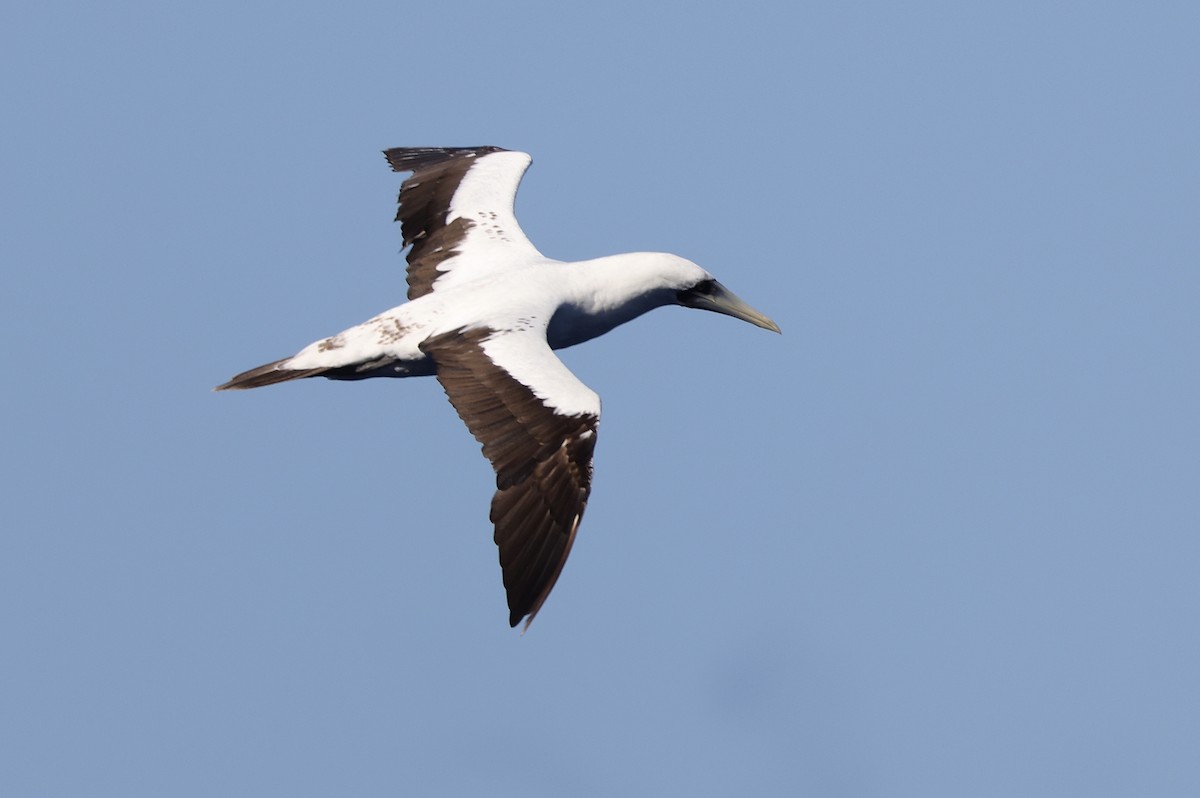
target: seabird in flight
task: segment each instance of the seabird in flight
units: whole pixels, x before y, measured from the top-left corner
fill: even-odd
[[[292,356],[240,373],[216,390],[254,388],[316,375],[337,380],[435,375],[496,471],[497,488],[490,511],[513,627],[527,616],[526,629],[542,606],[568,558],[590,491],[592,461],[601,406],[599,397],[566,368],[552,351],[591,340],[656,307],[675,305],[719,312],[779,333],[777,324],[745,303],[694,262],[666,253],[630,253],[568,263],[544,257],[523,234],[513,212],[518,185],[531,160],[529,154],[490,147],[397,148],[384,151],[393,171],[413,173],[401,185],[397,215],[407,253],[408,302],[335,335],[314,342]]]

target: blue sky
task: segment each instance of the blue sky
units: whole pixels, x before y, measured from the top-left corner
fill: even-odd
[[[4,110],[0,322],[11,358],[3,395],[4,531],[0,538],[0,794],[17,796],[762,795],[920,796],[1195,795],[1200,792],[1199,383],[1200,11],[1191,3],[643,4],[178,4],[49,2],[7,10],[0,34]],[[292,384],[233,396],[210,387],[400,302],[405,291],[386,146],[496,144],[535,155],[517,204],[526,231],[546,254],[570,260],[629,250],[671,250],[699,262],[784,328],[782,338],[717,315],[663,309],[563,357],[604,400],[592,500],[570,563],[528,635],[510,631],[487,515],[492,473],[433,380]]]

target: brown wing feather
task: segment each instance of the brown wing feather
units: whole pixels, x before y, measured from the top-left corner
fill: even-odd
[[[297,370],[282,368],[290,358],[285,358],[238,374],[222,385],[216,386],[213,390],[240,390],[266,386],[292,380],[325,374],[330,369],[322,368],[303,369]]]
[[[569,554],[589,495],[598,417],[590,414],[567,416],[556,413],[507,372],[493,364],[481,346],[492,333],[486,328],[443,334],[426,341],[420,348],[436,361],[437,375],[455,409],[479,442],[496,472],[497,490],[490,509],[513,627],[528,615],[527,628],[553,588]]]
[[[463,178],[477,157],[502,150],[497,146],[451,148],[395,148],[383,151],[393,171],[414,173],[401,185],[396,221],[400,221],[404,246],[411,246],[407,259],[408,298],[412,300],[430,292],[434,281],[440,276],[437,266],[457,253],[457,248],[473,223],[463,217],[447,224],[446,220],[451,200]]]

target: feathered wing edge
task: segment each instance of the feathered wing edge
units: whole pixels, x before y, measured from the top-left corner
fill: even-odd
[[[553,588],[570,553],[590,492],[593,458],[599,414],[562,415],[546,405],[527,387],[490,359],[482,347],[493,331],[480,328],[438,335],[421,346],[437,363],[437,376],[455,409],[478,441],[496,473],[497,490],[490,511],[510,612],[510,626],[516,626],[525,616],[527,629]]]

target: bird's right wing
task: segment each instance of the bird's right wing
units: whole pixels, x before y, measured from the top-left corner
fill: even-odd
[[[422,343],[421,349],[436,362],[437,376],[455,409],[479,442],[496,472],[497,491],[492,501],[490,517],[494,525],[512,627],[527,615],[526,629],[548,596],[567,559],[590,492],[593,454],[600,411],[600,398],[569,371],[548,346],[540,331],[497,332],[483,327],[441,334]]]
[[[396,221],[400,221],[404,245],[409,246],[407,275],[410,300],[446,286],[467,281],[505,267],[543,257],[523,233],[514,214],[515,194],[531,159],[527,153],[507,151],[497,147],[464,147],[456,148],[393,148],[383,152],[394,171],[413,173],[401,186]]]

